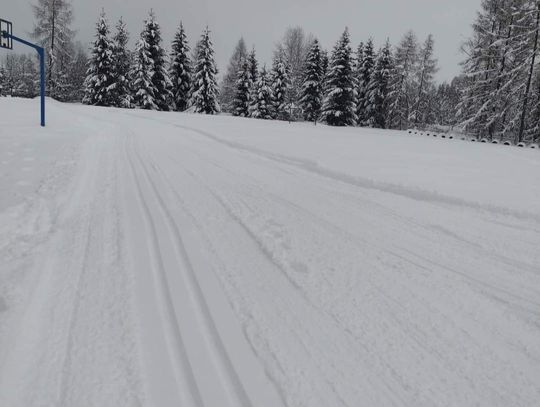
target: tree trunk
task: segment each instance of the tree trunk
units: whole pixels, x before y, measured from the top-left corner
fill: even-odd
[[[525,120],[530,90],[534,68],[538,43],[539,34],[540,18],[540,2],[537,2],[537,8],[536,23],[535,36],[533,50],[526,87],[525,92],[519,130],[517,142],[522,142],[525,124]]]

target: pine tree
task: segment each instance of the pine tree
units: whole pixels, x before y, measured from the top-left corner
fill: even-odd
[[[139,107],[145,109],[160,110],[169,111],[169,102],[172,96],[169,89],[171,85],[165,65],[165,52],[161,45],[161,37],[160,28],[155,19],[155,14],[151,11],[148,18],[145,22],[145,27],[141,34],[140,40],[137,45],[137,59],[133,75],[134,79],[134,103]]]
[[[215,114],[221,110],[218,102],[218,89],[216,80],[217,70],[214,59],[214,52],[208,27],[206,27],[197,46],[196,54],[197,54],[195,69],[193,89],[191,103],[196,113]]]
[[[315,121],[319,118],[322,104],[322,100],[324,80],[321,53],[321,49],[318,41],[315,39],[311,48],[307,56],[304,80],[302,86],[300,103],[303,110],[304,119],[308,121]]]
[[[232,114],[235,116],[248,117],[249,115],[250,92],[251,80],[251,76],[249,62],[247,59],[244,59],[240,65],[239,71],[237,75],[237,80],[234,98],[232,102]]]
[[[129,37],[125,23],[121,17],[116,26],[116,32],[113,41],[113,84],[111,88],[112,97],[113,101],[113,105],[117,107],[128,108],[132,107],[132,99],[130,85],[130,78],[131,56],[127,48]]]
[[[356,95],[355,82],[353,72],[353,61],[348,29],[345,30],[340,39],[334,47],[327,77],[326,92],[322,110],[322,117],[329,125],[338,126],[343,126],[354,125],[357,118],[355,112],[356,105],[355,104]]]
[[[189,107],[190,92],[192,84],[192,74],[191,61],[189,56],[190,50],[182,22],[179,28],[172,43],[171,62],[169,73],[172,85],[171,89],[174,108],[177,111],[184,111]]]
[[[233,101],[235,97],[237,81],[242,62],[247,56],[247,52],[245,42],[243,38],[240,38],[230,59],[227,69],[220,87],[220,92],[219,99],[220,105],[224,111],[233,113],[234,111]]]
[[[367,97],[368,102],[366,112],[367,120],[370,127],[383,128],[387,127],[388,106],[389,102],[388,96],[389,90],[389,85],[392,69],[392,61],[390,45],[388,40],[384,46],[378,53],[374,69],[368,86]]]
[[[356,105],[357,103],[357,120],[359,125],[364,126],[369,126],[369,120],[368,111],[371,109],[369,95],[369,86],[371,78],[372,77],[375,64],[375,56],[372,39],[369,39],[367,43],[363,48],[361,65],[358,68],[358,88]]]
[[[156,90],[152,82],[152,77],[153,63],[149,49],[149,45],[147,42],[143,32],[139,40],[136,45],[136,53],[134,65],[130,74],[133,82],[133,101],[134,105],[140,108],[150,110],[160,110],[155,100],[156,96]]]
[[[250,79],[249,91],[250,107],[252,101],[256,96],[257,86],[259,78],[259,74],[258,63],[256,56],[255,48],[253,47],[251,51],[248,56],[249,72],[249,81]]]
[[[363,42],[360,42],[360,43],[357,48],[356,53],[356,58],[354,68],[354,73],[355,79],[357,83],[357,92],[359,95],[360,91],[359,86],[361,83],[361,68],[363,63],[364,57],[364,50],[365,46]]]
[[[275,119],[283,120],[287,120],[289,117],[287,106],[287,99],[289,88],[289,82],[288,71],[284,53],[279,50],[274,57],[272,72],[271,77],[272,82],[273,106],[273,115]]]
[[[257,84],[258,80],[258,62],[256,56],[255,48],[253,47],[251,52],[249,53],[248,58],[249,67],[250,75],[250,80],[251,84],[253,87]]]
[[[322,77],[322,88],[323,98],[324,100],[324,96],[326,93],[326,84],[327,80],[329,63],[329,59],[327,50],[321,50],[321,57]]]
[[[270,83],[266,69],[264,66],[258,77],[258,81],[257,81],[251,102],[250,109],[250,114],[252,118],[266,119],[268,120],[273,118],[272,109],[273,111],[272,102],[273,98]]]
[[[101,14],[96,27],[96,39],[94,42],[87,72],[87,76],[85,82],[85,95],[83,101],[86,104],[101,106],[111,106],[113,99],[110,91],[113,84],[113,50],[114,46],[109,37],[109,29],[104,10]],[[57,83],[57,93],[62,93],[63,86]]]

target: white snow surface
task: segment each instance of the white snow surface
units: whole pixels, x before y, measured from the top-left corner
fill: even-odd
[[[0,98],[0,407],[58,406],[319,407],[350,406],[535,406],[540,398],[540,151],[432,138],[397,132],[187,114],[97,108],[48,102],[48,127],[37,127],[38,101]]]

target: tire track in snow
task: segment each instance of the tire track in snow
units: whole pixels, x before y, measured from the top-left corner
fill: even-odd
[[[151,187],[157,200],[162,214],[167,221],[167,225],[177,252],[176,254],[181,265],[182,263],[182,270],[188,283],[188,288],[195,306],[202,329],[205,334],[205,339],[209,342],[215,363],[224,382],[223,384],[227,391],[231,399],[231,405],[236,406],[248,407],[252,405],[233,365],[222,341],[210,311],[190,260],[181,235],[172,215],[156,186],[144,161],[135,147],[135,153],[148,183]]]
[[[180,394],[183,397],[187,407],[202,407],[204,406],[185,347],[180,327],[175,312],[160,251],[156,228],[147,202],[145,198],[141,184],[138,178],[132,158],[126,146],[126,153],[131,171],[133,181],[136,187],[140,206],[143,214],[145,223],[149,232],[148,245],[154,265],[153,270],[159,292],[157,296],[159,299],[163,319],[166,339],[169,346],[169,351],[172,357],[177,382],[181,389]],[[130,135],[130,140],[133,142],[134,135]]]

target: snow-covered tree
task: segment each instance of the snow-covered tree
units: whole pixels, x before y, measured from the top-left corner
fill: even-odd
[[[323,83],[322,87],[323,93],[323,100],[326,93],[326,85],[328,72],[329,62],[329,58],[327,50],[325,50],[321,49],[321,63],[322,71]]]
[[[533,0],[520,0],[510,1],[484,0],[481,4],[481,9],[473,26],[473,35],[465,44],[463,48],[466,58],[463,64],[464,81],[463,96],[458,108],[459,119],[463,127],[480,137],[496,138],[514,138],[516,142],[522,141],[525,135],[531,135],[531,129],[537,128],[535,108],[530,106],[534,98],[534,83],[540,74],[538,64],[540,20],[540,2]]]
[[[434,56],[434,42],[433,37],[430,33],[426,39],[418,54],[418,65],[416,70],[415,81],[416,92],[413,104],[413,109],[410,114],[410,122],[416,127],[427,122],[429,94],[435,92],[434,75],[438,70],[437,65],[437,61]]]
[[[159,25],[155,20],[154,12],[150,12],[149,17],[145,22],[145,27],[142,32],[136,48],[136,60],[134,69],[132,73],[134,96],[134,104],[142,109],[161,110],[169,111],[169,102],[172,96],[170,90],[171,83],[166,69],[165,52],[161,45],[161,34]]]
[[[4,64],[3,69],[4,67],[4,95],[14,96],[14,89],[16,81],[17,81],[19,68],[18,67],[18,56],[12,53],[8,53],[5,58]]]
[[[345,29],[341,37],[335,46],[333,51],[327,76],[326,91],[327,93],[323,102],[322,117],[329,125],[338,126],[345,126],[354,125],[356,121],[356,86],[353,71],[353,60],[348,29]]]
[[[463,82],[464,82],[463,77],[458,77],[453,79],[449,84],[445,82],[439,85],[438,85],[434,100],[432,113],[434,117],[433,121],[438,125],[449,126],[453,126],[457,124],[456,118],[457,112],[457,107],[461,97],[461,90]]]
[[[172,85],[171,89],[174,108],[177,111],[183,111],[187,109],[189,105],[190,93],[192,82],[192,72],[191,61],[189,55],[190,51],[185,30],[181,22],[172,44],[171,59],[171,63],[169,73]]]
[[[13,74],[11,80],[12,84],[11,88],[12,92],[11,91],[12,96],[31,98],[35,97],[38,93],[38,77],[36,63],[34,55],[28,56],[30,55],[21,54],[23,55],[15,55],[12,59],[12,70]]]
[[[244,39],[240,38],[230,59],[228,67],[222,81],[220,88],[219,103],[223,111],[234,113],[233,101],[235,97],[238,76],[238,72],[240,71],[242,62],[247,56],[247,51]]]
[[[362,126],[367,126],[370,124],[370,120],[368,112],[372,107],[370,105],[369,86],[375,65],[375,54],[373,46],[373,40],[370,38],[362,49],[361,61],[358,65],[358,87],[356,104],[357,108],[357,123]]]
[[[322,104],[324,77],[321,55],[321,50],[319,42],[315,39],[307,57],[305,68],[304,80],[302,86],[300,104],[303,111],[304,119],[308,121],[315,121],[319,119]]]
[[[273,109],[272,102],[273,100],[269,77],[265,66],[258,76],[258,80],[255,86],[255,90],[251,99],[250,112],[251,117],[262,119],[273,119]]]
[[[72,51],[72,40],[74,36],[74,32],[71,28],[73,17],[72,6],[70,0],[37,0],[37,3],[32,5],[35,22],[31,35],[36,42],[46,50],[46,84],[47,94],[56,98],[56,87],[58,82],[66,73],[67,68],[66,64],[61,63],[60,58],[67,63],[71,60],[69,53]]]
[[[367,93],[367,101],[365,113],[367,118],[367,122],[369,126],[379,128],[387,128],[387,122],[389,100],[388,96],[389,92],[389,85],[392,69],[392,59],[390,45],[388,40],[384,47],[379,51],[373,71],[370,78]]]
[[[250,77],[250,81],[252,86],[256,85],[258,81],[258,62],[257,60],[255,48],[253,47],[251,52],[249,53],[248,58]]]
[[[69,64],[69,68],[66,76],[68,87],[66,95],[67,101],[72,102],[82,102],[85,92],[85,83],[88,65],[88,57],[85,48],[79,43],[77,43],[74,48],[73,55]],[[37,81],[37,73],[36,75],[36,83]]]
[[[111,86],[112,100],[112,104],[117,107],[128,108],[132,107],[133,99],[131,93],[130,79],[131,59],[131,54],[128,49],[127,46],[129,39],[129,34],[127,30],[126,25],[121,17],[116,26],[116,32],[113,38],[113,85]]]
[[[191,103],[196,113],[215,114],[219,112],[220,108],[218,100],[218,88],[216,80],[217,70],[214,59],[214,52],[212,43],[210,37],[210,30],[206,27],[197,46],[193,88]]]
[[[113,50],[114,46],[109,37],[109,29],[107,19],[103,10],[96,26],[96,38],[93,44],[90,60],[89,59],[87,74],[85,82],[85,93],[83,101],[86,104],[101,106],[111,106],[113,102],[111,91],[114,82],[113,69]]]
[[[288,101],[288,94],[290,82],[289,81],[288,69],[284,53],[278,50],[275,55],[273,61],[272,73],[271,74],[273,102],[273,112],[274,118],[281,120],[286,120],[289,118],[289,114],[287,105]]]
[[[232,103],[232,113],[234,116],[247,117],[249,116],[251,78],[250,67],[249,66],[249,61],[245,58],[240,64],[239,71],[237,75],[237,80],[235,92],[234,97]]]
[[[0,65],[0,97],[2,96],[6,96],[6,83],[7,79],[6,77],[6,73],[5,69],[3,65]]]
[[[302,26],[288,27],[281,41],[276,48],[276,53],[281,53],[285,62],[286,62],[288,79],[287,103],[297,105],[301,97],[301,93],[304,76],[305,61],[314,39],[313,35],[306,35]]]
[[[414,81],[418,58],[418,41],[414,32],[408,31],[404,36],[396,48],[394,55],[394,73],[392,77],[390,88],[389,127],[403,130],[409,126],[409,121],[410,113],[413,107],[415,92]]]

